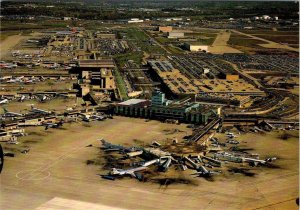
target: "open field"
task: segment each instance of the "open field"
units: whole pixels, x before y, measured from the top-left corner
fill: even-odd
[[[10,51],[20,42],[25,39],[29,37],[28,36],[24,36],[20,34],[16,35],[14,35],[8,36],[4,41],[3,39],[0,43],[1,54],[0,52],[0,59],[2,59],[9,55]]]
[[[276,42],[271,40],[269,40],[266,38],[262,38],[258,36],[245,33],[240,31],[234,30],[231,31],[237,34],[244,35],[254,39],[266,42],[266,44],[258,44],[261,46],[266,48],[270,48],[285,49],[290,51],[299,52],[299,50],[297,48],[288,46],[288,45],[282,43],[278,40],[276,38]],[[295,36],[296,38],[298,37],[296,36]]]
[[[0,36],[0,41],[2,41],[6,39],[8,37],[13,36],[11,35],[16,35],[20,33],[19,31],[1,31]]]
[[[299,32],[297,31],[279,31],[261,30],[241,30],[241,32],[262,38],[268,40],[275,42],[284,44],[292,47],[299,48]]]
[[[147,52],[148,53],[164,53],[164,49],[159,46],[156,44],[150,44],[149,38],[150,40],[150,38],[144,31],[137,28],[127,28],[124,30],[126,33],[126,38],[127,40],[135,45],[143,51]]]
[[[215,54],[233,53],[242,53],[242,52],[238,50],[227,45],[228,40],[229,41],[231,33],[229,32],[221,31],[217,36],[214,41],[212,45],[208,48],[210,53]]]
[[[63,206],[72,204],[85,207],[101,208],[138,209],[153,209],[154,204],[159,201],[159,209],[199,209],[199,205],[204,209],[252,209],[256,208],[269,209],[298,209],[295,203],[295,199],[298,195],[298,141],[297,132],[289,131],[291,136],[288,140],[280,140],[280,132],[274,132],[263,135],[247,134],[238,137],[241,142],[241,146],[252,149],[253,153],[260,153],[262,158],[273,155],[280,158],[276,163],[277,168],[253,168],[254,176],[250,177],[237,174],[227,174],[216,176],[215,181],[210,181],[200,178],[190,178],[195,181],[195,185],[172,184],[167,187],[149,183],[141,183],[133,179],[125,179],[114,181],[103,180],[97,174],[104,174],[99,165],[87,165],[85,161],[96,159],[99,155],[99,142],[96,138],[104,138],[113,143],[129,145],[135,145],[134,138],[144,142],[158,141],[164,143],[164,139],[176,137],[180,140],[191,132],[184,124],[180,125],[165,124],[154,121],[146,122],[142,119],[114,117],[114,119],[101,122],[94,122],[88,125],[80,123],[67,124],[61,129],[51,129],[46,131],[40,127],[26,128],[30,135],[20,138],[21,144],[8,146],[4,145],[5,149],[15,150],[17,156],[13,158],[6,158],[1,180],[5,184],[1,188],[1,209],[34,209],[42,205],[42,207],[60,204]],[[30,152],[26,155],[17,152],[23,148],[31,148]],[[171,135],[165,131],[175,129],[182,131]],[[223,141],[225,137],[221,134],[217,135]],[[67,206],[71,209],[76,209],[76,207]],[[86,147],[90,143],[94,147]],[[136,202],[142,198],[143,202]]]

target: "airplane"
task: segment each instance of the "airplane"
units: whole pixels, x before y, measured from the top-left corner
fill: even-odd
[[[228,139],[226,143],[233,144],[239,144],[239,141],[234,140],[230,139],[229,140]]]
[[[269,157],[271,158],[266,158],[265,160],[250,158],[244,158],[244,161],[249,163],[249,165],[253,166],[257,166],[259,164],[265,165],[271,162],[272,162],[278,158],[275,157]]]
[[[230,138],[231,138],[238,137],[232,133],[227,133],[226,136]]]
[[[26,98],[26,97],[27,96],[23,95],[19,98],[19,102],[23,102]]]
[[[8,99],[4,99],[0,101],[0,104],[7,104],[9,102]]]
[[[137,150],[137,148],[133,147],[127,148],[121,145],[112,144],[108,142],[103,139],[99,139],[102,143],[103,147],[101,148],[105,150],[103,151],[123,151],[129,153],[127,152],[132,152]]]
[[[22,82],[22,81],[24,77],[25,76],[20,76],[22,77],[16,77],[18,78],[11,79],[5,82],[9,83],[13,83]]]
[[[219,172],[208,170],[203,166],[199,166],[199,168],[198,168],[196,173],[192,175],[197,175],[201,177],[209,177],[216,174],[217,174],[221,173]]]
[[[39,102],[43,102],[49,99],[51,98],[49,96],[44,94],[45,95],[37,94],[36,95],[37,99],[41,101]]]
[[[11,139],[5,143],[9,144],[19,144],[19,141],[18,143],[17,138],[12,138],[14,139]]]
[[[104,116],[96,115],[92,115],[91,114],[90,119],[94,119],[100,121],[102,121],[106,119]]]
[[[112,168],[111,172],[109,174],[111,175],[115,175],[120,176],[129,175],[135,178],[138,178],[135,172],[146,170],[148,169],[148,167],[142,166],[140,167],[128,169],[125,170],[121,169]]]
[[[7,117],[20,117],[24,115],[20,113],[10,112],[5,108],[3,108],[4,112],[4,115],[2,116]]]
[[[44,123],[41,125],[45,126],[45,130],[47,130],[49,128],[58,128],[62,126],[63,124],[63,122],[61,121],[57,123]]]
[[[34,107],[32,104],[30,112],[42,114],[51,114],[52,112],[51,111],[47,111],[42,109],[34,108]]]

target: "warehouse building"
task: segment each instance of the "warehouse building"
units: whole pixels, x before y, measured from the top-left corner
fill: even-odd
[[[209,46],[207,45],[203,45],[199,43],[184,43],[184,47],[188,50],[192,52],[202,51],[209,52]]]
[[[177,32],[171,31],[173,32],[168,32],[168,36],[166,36],[170,39],[183,38],[184,38],[184,32]]]
[[[158,31],[161,32],[165,33],[170,32],[173,30],[172,26],[159,26]]]

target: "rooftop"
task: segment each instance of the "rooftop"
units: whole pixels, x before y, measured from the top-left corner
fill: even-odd
[[[115,63],[113,59],[109,59],[105,58],[106,59],[92,60],[93,59],[89,60],[80,60],[79,63],[79,67],[88,67],[109,68],[113,68],[115,67]]]
[[[133,105],[148,101],[149,100],[141,99],[130,99],[128,100],[117,104],[122,105],[129,105],[127,106],[132,105]]]

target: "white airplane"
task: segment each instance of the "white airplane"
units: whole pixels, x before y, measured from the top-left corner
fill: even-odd
[[[10,112],[5,108],[3,108],[4,112],[4,115],[2,116],[7,117],[20,117],[24,115],[20,113]]]
[[[263,160],[251,158],[244,158],[244,161],[249,163],[250,164],[254,165],[252,166],[257,166],[259,164],[265,165],[267,162],[266,160]]]
[[[32,104],[30,112],[42,114],[51,114],[51,111],[49,111],[41,109],[35,108]]]
[[[7,104],[9,102],[8,99],[4,99],[0,101],[0,104]]]
[[[27,96],[23,95],[19,98],[19,102],[23,102],[26,98],[26,97]]]
[[[137,175],[134,173],[136,172],[148,169],[147,167],[143,166],[135,168],[125,170],[121,169],[112,168],[112,172],[111,170],[110,175],[117,175],[121,176],[126,175],[130,175],[135,178],[137,178]]]
[[[46,101],[47,100],[51,98],[47,95],[43,94],[44,95],[38,94],[36,96],[39,101],[42,102]]]
[[[16,77],[18,78],[11,79],[5,82],[9,83],[13,83],[22,82],[24,77],[25,76],[20,76],[22,77]]]
[[[160,161],[160,159],[153,159],[155,160],[151,160],[146,162],[141,166],[145,167],[149,166],[153,164],[161,162]]]
[[[90,119],[94,119],[100,121],[104,120],[106,118],[104,116],[96,115],[92,115],[91,114]]]
[[[234,134],[229,132],[229,133],[226,134],[227,137],[231,138],[238,137]]]

